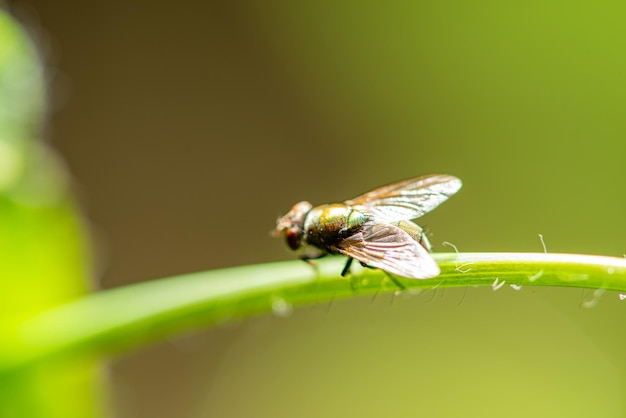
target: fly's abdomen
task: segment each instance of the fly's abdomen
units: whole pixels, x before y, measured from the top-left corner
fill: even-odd
[[[393,224],[409,234],[413,239],[423,246],[426,250],[431,251],[431,245],[422,227],[410,221],[400,221]]]
[[[331,253],[337,253],[336,248],[337,244],[343,240],[359,231],[362,227],[366,220],[366,216],[362,213],[342,204],[332,204],[319,206],[312,209],[307,216],[304,226],[305,239],[308,244],[312,245]]]

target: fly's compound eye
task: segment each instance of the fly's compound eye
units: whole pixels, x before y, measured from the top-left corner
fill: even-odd
[[[300,230],[297,228],[292,227],[285,230],[285,234],[287,243],[289,247],[293,250],[297,250],[300,246],[301,242],[301,237]]]

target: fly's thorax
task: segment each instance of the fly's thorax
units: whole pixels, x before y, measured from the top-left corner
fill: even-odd
[[[398,227],[409,234],[412,238],[422,245],[426,250],[431,251],[431,245],[423,229],[423,228],[411,221],[399,221],[394,223]]]
[[[331,204],[318,206],[310,210],[305,219],[304,226],[304,239],[309,244],[333,253],[337,244],[343,240],[359,231],[367,220],[366,215],[343,204]]]

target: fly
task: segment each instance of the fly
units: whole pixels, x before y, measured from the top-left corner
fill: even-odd
[[[315,206],[305,201],[295,204],[287,214],[277,220],[274,236],[284,236],[288,246],[299,253],[300,258],[306,261],[323,257],[329,254],[342,254],[349,257],[341,276],[347,275],[353,259],[359,261],[363,266],[377,268],[406,278],[426,279],[438,276],[441,270],[430,254],[431,246],[421,227],[411,221],[433,210],[460,189],[462,185],[460,179],[447,175],[428,175],[402,181],[378,188],[346,202]]]

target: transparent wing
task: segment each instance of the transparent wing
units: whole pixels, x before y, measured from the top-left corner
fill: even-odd
[[[344,203],[360,211],[371,214],[380,220],[390,222],[413,219],[418,218],[434,209],[458,191],[462,185],[461,180],[455,177],[447,175],[429,175],[410,179],[378,188]]]
[[[418,279],[425,279],[435,277],[440,274],[440,269],[426,249],[417,242],[407,233],[394,225],[384,224],[375,224],[365,227],[358,233],[340,242],[338,250],[343,254],[363,263],[403,277]]]

